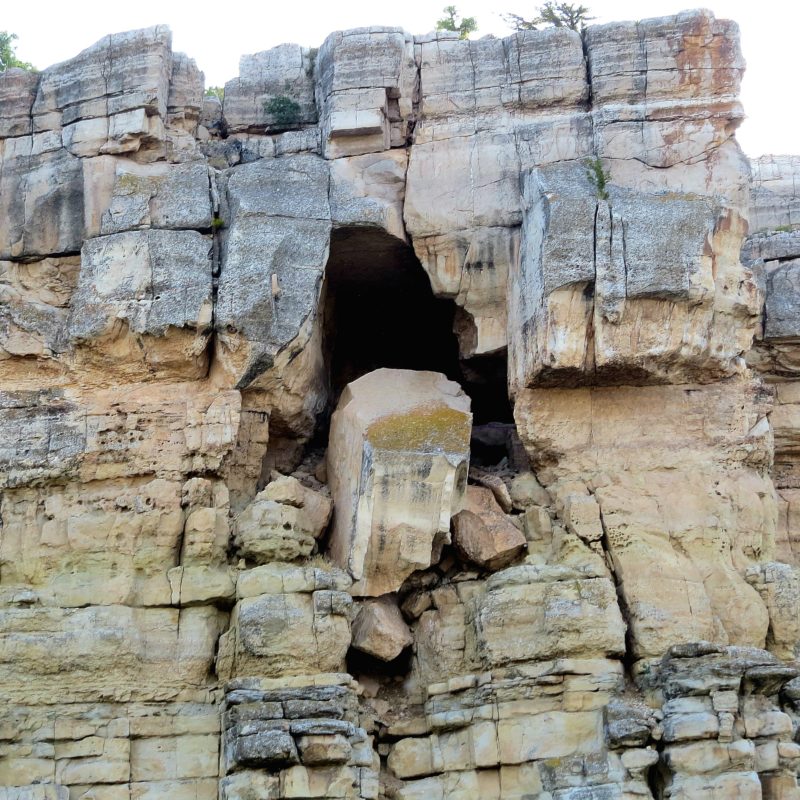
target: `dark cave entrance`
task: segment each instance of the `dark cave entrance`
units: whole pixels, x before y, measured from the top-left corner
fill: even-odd
[[[323,345],[330,388],[330,410],[334,409],[346,384],[377,368],[386,367],[438,371],[460,384],[471,398],[477,439],[474,443],[473,453],[478,462],[496,463],[505,451],[504,436],[513,425],[512,407],[507,396],[506,352],[461,359],[454,324],[463,313],[452,300],[434,297],[427,274],[410,246],[379,228],[349,227],[335,230],[332,234],[322,299]],[[320,432],[327,437],[327,423]]]
[[[332,400],[335,405],[344,388],[349,382],[377,368],[384,367],[437,371],[456,381],[460,379],[457,339],[453,331],[455,305],[451,300],[435,299],[426,274],[411,247],[381,230],[369,228],[343,228],[333,232],[325,275],[324,308],[324,347],[327,359]]]

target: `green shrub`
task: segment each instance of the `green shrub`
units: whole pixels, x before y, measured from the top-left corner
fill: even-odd
[[[457,7],[453,5],[448,5],[443,10],[445,16],[436,22],[436,30],[450,31],[459,33],[461,39],[467,39],[469,35],[477,30],[477,20],[473,17],[460,18]]]
[[[272,124],[277,127],[285,129],[296,127],[299,123],[301,119],[301,108],[299,104],[286,95],[279,95],[271,98],[263,104],[266,112],[272,119]]]
[[[507,24],[517,31],[530,30],[537,30],[540,25],[556,27],[565,27],[582,34],[586,28],[586,23],[596,18],[589,15],[589,10],[587,6],[564,3],[547,2],[538,8],[539,15],[529,20],[517,14],[509,13],[501,15]]]
[[[35,72],[36,70],[31,63],[21,61],[16,57],[15,48],[13,42],[18,39],[16,34],[5,31],[0,31],[0,72],[10,68],[20,68],[29,71]]]
[[[599,157],[587,158],[584,162],[587,170],[587,176],[596,189],[598,198],[606,200],[609,198],[607,187],[610,178],[610,174],[606,172],[603,166],[602,161]]]

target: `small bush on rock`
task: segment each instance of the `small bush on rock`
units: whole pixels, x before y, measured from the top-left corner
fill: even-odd
[[[598,198],[607,200],[609,196],[607,189],[607,185],[610,179],[610,174],[606,172],[603,166],[602,161],[599,157],[586,159],[585,163],[587,170],[587,176],[596,189]]]
[[[265,112],[272,118],[271,124],[282,129],[287,129],[298,125],[301,117],[301,109],[299,103],[284,95],[273,97],[264,103]]]

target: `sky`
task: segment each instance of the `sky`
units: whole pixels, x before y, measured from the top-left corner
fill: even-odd
[[[331,31],[370,25],[398,25],[413,33],[425,33],[434,27],[444,5],[455,2],[462,15],[477,17],[478,29],[473,38],[488,34],[503,36],[511,33],[500,12],[516,13],[528,18],[535,16],[538,0],[529,5],[516,0],[427,0],[402,0],[396,3],[361,0],[303,0],[291,2],[237,0],[233,3],[177,0],[136,0],[132,2],[88,0],[70,4],[61,0],[5,0],[0,17],[0,29],[18,34],[17,56],[40,69],[69,58],[109,33],[162,24],[172,27],[174,49],[191,55],[206,75],[206,85],[221,85],[237,75],[239,56],[264,50],[287,41],[316,48]],[[736,134],[745,152],[752,157],[768,153],[800,153],[800,110],[795,82],[798,78],[797,32],[800,27],[800,3],[783,0],[710,0],[704,4],[720,18],[734,19],[740,24],[742,47],[748,65],[741,94],[747,118]],[[599,23],[667,15],[693,6],[690,0],[583,0]]]

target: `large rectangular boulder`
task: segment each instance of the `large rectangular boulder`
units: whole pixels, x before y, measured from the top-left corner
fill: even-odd
[[[328,551],[333,560],[351,573],[356,582],[352,593],[373,596],[397,590],[411,572],[431,566],[434,541],[449,537],[450,519],[461,508],[466,482],[471,427],[470,400],[457,385],[438,373],[382,368],[360,378],[347,386],[332,419],[328,461],[335,516]]]
[[[230,132],[250,131],[257,132],[295,128],[317,123],[317,112],[314,95],[314,78],[315,56],[312,51],[295,44],[282,44],[269,50],[241,57],[238,77],[226,83],[223,107],[224,116]]]
[[[599,158],[582,163],[560,164],[531,171],[524,180],[525,207],[519,259],[511,273],[508,297],[511,388],[552,384],[678,382],[728,376],[740,370],[742,353],[749,348],[758,318],[759,293],[751,271],[740,263],[739,251],[746,224],[736,210],[692,194],[642,192],[606,183],[605,166]]]
[[[227,180],[228,215],[214,321],[217,334],[216,353],[221,365],[236,383],[246,386],[272,365],[277,355],[300,334],[303,324],[314,317],[330,240],[329,168],[324,160],[314,155],[300,155],[277,159],[266,159],[238,167]]]

